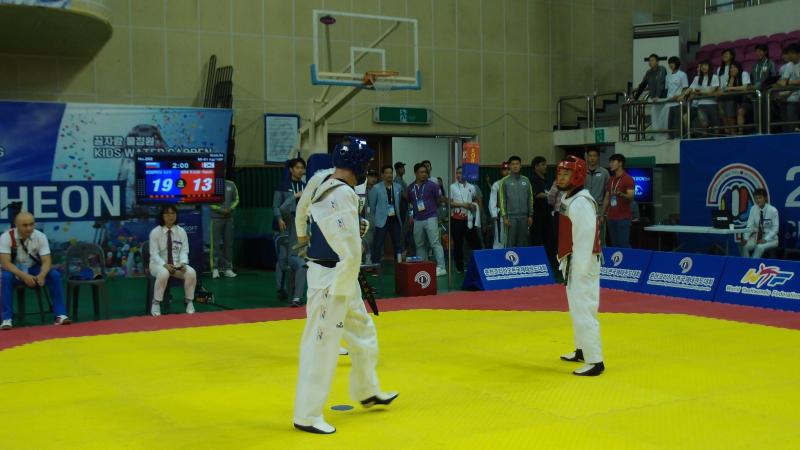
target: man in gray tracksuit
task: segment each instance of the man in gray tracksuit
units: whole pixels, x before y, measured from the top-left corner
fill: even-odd
[[[232,278],[237,276],[232,269],[233,233],[233,211],[239,204],[238,188],[232,180],[225,180],[225,195],[223,204],[211,205],[211,265],[213,278],[219,278],[221,270],[226,277]]]
[[[506,230],[506,237],[505,248],[527,246],[529,245],[529,229],[533,222],[533,207],[534,201],[532,185],[529,179],[520,173],[521,169],[521,159],[517,156],[509,157],[510,174],[501,180],[498,192],[500,215]]]

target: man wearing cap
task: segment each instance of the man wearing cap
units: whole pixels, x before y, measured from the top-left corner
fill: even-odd
[[[500,171],[500,179],[494,182],[491,187],[489,203],[489,211],[492,219],[493,233],[494,238],[493,247],[494,249],[503,248],[503,241],[504,237],[503,232],[503,227],[499,213],[498,194],[502,179],[508,175],[509,171],[509,165],[507,161],[505,161],[501,164]]]
[[[575,351],[560,357],[563,361],[584,362],[584,366],[574,371],[573,375],[584,376],[599,376],[604,370],[598,315],[600,284],[600,260],[601,250],[598,230],[597,203],[589,192],[584,187],[587,175],[587,165],[584,160],[575,156],[569,156],[557,165],[557,185],[562,194],[561,209],[559,219],[558,252],[559,268],[564,277],[570,314],[573,324],[575,344]]]
[[[389,404],[397,397],[398,393],[385,393],[380,388],[376,371],[378,348],[375,326],[364,305],[358,280],[361,258],[361,237],[366,231],[367,223],[359,217],[358,197],[354,190],[359,176],[363,176],[374,151],[362,139],[350,138],[335,147],[332,157],[334,168],[332,173],[316,175],[310,180],[298,206],[296,222],[299,244],[309,243],[306,233],[306,210],[312,218],[310,243],[307,251],[308,263],[308,286],[307,319],[301,342],[299,372],[294,412],[294,427],[301,431],[318,434],[332,434],[337,430],[324,420],[323,411],[331,386],[339,353],[340,338],[347,341],[351,359],[350,396],[366,408]]]

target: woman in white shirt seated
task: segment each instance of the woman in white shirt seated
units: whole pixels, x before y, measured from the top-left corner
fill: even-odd
[[[713,95],[718,91],[720,85],[718,76],[711,73],[711,61],[705,60],[698,65],[698,73],[694,78],[689,90],[683,96],[691,95],[691,97]],[[712,98],[705,98],[694,101],[690,100],[691,109],[690,110],[691,117],[699,119],[699,127],[704,128],[719,126],[719,113],[716,99]],[[693,128],[698,128],[698,122],[693,120]]]
[[[189,264],[189,247],[188,236],[184,229],[177,224],[177,208],[173,205],[164,205],[159,214],[159,225],[150,232],[149,239],[150,260],[149,265],[150,273],[155,279],[151,311],[152,316],[161,316],[161,303],[170,276],[184,280],[184,287],[186,310],[187,315],[196,312],[193,304],[196,282],[196,272]]]
[[[723,118],[725,126],[732,127],[736,125],[743,126],[746,120],[746,116],[752,108],[752,104],[750,98],[746,96],[733,96],[720,101],[724,116]],[[733,61],[730,65],[729,70],[729,74],[726,81],[722,87],[722,92],[731,92],[751,90],[752,88],[749,74],[742,69],[742,65],[738,61]],[[725,133],[733,135],[738,135],[742,134],[742,128],[726,128]]]

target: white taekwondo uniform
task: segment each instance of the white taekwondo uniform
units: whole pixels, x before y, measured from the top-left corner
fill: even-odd
[[[329,393],[339,354],[340,342],[342,338],[348,343],[352,366],[350,380],[350,394],[353,400],[360,401],[381,394],[376,371],[378,352],[376,329],[364,305],[357,279],[361,261],[361,237],[358,210],[358,196],[352,188],[340,180],[332,178],[324,180],[331,173],[322,173],[311,178],[299,203],[296,221],[298,235],[306,236],[306,209],[312,218],[309,256],[307,319],[301,343],[299,375],[295,404],[294,421],[296,425],[313,426],[324,423],[323,408]]]
[[[598,229],[597,204],[587,189],[582,189],[571,197],[562,197],[560,212],[558,257],[560,268],[567,282],[566,290],[570,314],[573,324],[576,349],[582,349],[586,364],[595,364],[603,361],[599,322],[597,317],[599,305],[601,254]]]

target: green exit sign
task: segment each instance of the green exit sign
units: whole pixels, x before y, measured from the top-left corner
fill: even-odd
[[[424,108],[398,107],[389,107],[382,106],[374,108],[373,119],[374,123],[392,124],[430,125],[432,116],[431,110]]]
[[[595,142],[598,143],[605,143],[606,141],[606,136],[605,129],[603,128],[596,128],[595,131]]]

